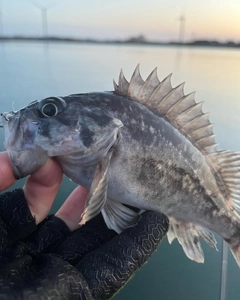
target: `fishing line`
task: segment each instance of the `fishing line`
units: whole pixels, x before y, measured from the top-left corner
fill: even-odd
[[[222,251],[222,267],[221,278],[220,295],[220,300],[225,300],[226,298],[226,290],[227,276],[228,258],[228,247],[227,243],[223,240]]]

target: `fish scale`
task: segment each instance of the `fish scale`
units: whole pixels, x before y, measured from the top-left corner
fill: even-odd
[[[78,94],[62,97],[51,97],[34,102],[17,112],[2,113],[2,121],[5,133],[4,145],[8,152],[15,174],[19,178],[30,174],[46,162],[47,157],[54,157],[60,164],[65,174],[79,184],[89,189],[83,214],[79,217],[80,225],[84,225],[89,220],[101,212],[108,227],[119,232],[138,221],[139,214],[123,204],[127,204],[141,209],[158,211],[168,215],[170,222],[168,238],[170,244],[176,237],[189,258],[198,262],[204,262],[204,255],[198,238],[202,237],[211,247],[216,248],[216,241],[211,230],[219,234],[228,244],[239,266],[240,266],[240,219],[237,211],[240,207],[240,152],[218,151],[212,124],[209,120],[209,114],[202,111],[202,102],[196,103],[194,99],[195,93],[184,95],[184,83],[173,88],[171,84],[171,75],[160,81],[157,76],[157,69],[153,70],[146,80],[142,80],[138,65],[128,83],[121,70],[118,83],[114,83],[114,92]]]

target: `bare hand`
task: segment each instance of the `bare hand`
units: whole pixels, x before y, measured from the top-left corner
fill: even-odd
[[[59,164],[54,160],[49,158],[44,166],[40,168],[27,178],[26,182],[23,188],[26,200],[27,200],[30,211],[35,218],[37,224],[44,220],[48,214],[50,210],[55,198],[62,181],[62,177],[63,173]],[[79,223],[81,214],[83,210],[88,191],[79,185],[68,198],[59,210],[56,215],[64,221],[68,226],[72,230],[79,228],[78,222]],[[15,183],[15,180],[11,164],[7,152],[0,152],[0,191],[3,191]]]

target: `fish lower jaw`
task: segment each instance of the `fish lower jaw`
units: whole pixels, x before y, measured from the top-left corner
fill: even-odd
[[[23,178],[25,175],[21,173],[17,166],[12,165],[13,169],[13,171],[15,179],[18,179],[16,180]]]

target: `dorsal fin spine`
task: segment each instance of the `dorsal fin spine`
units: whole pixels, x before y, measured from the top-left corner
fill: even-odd
[[[152,83],[153,87],[152,87],[153,89],[155,85],[156,87],[160,82],[157,76],[157,68],[155,68],[150,74],[144,83],[143,88],[144,88],[150,84]]]
[[[193,131],[192,132],[192,133],[196,133],[204,129],[212,129],[213,128],[213,124],[212,123],[208,123],[210,124],[204,125],[202,126]]]
[[[203,102],[200,102],[193,105],[181,113],[175,120],[175,122],[179,124],[181,127],[185,124],[186,124],[202,114],[203,114],[201,110]]]
[[[138,97],[138,95],[140,90],[144,83],[144,81],[140,75],[139,64],[138,64],[135,70],[129,83],[128,90],[128,94],[133,96],[136,100]]]
[[[126,79],[123,73],[123,72],[122,68],[119,75],[119,80],[118,84],[119,88],[120,89],[122,94],[126,94],[128,90],[129,84],[129,83]]]
[[[204,149],[204,148],[209,146],[212,145],[215,139],[215,135],[213,134],[209,136],[206,136],[206,137],[199,139],[201,140],[196,141],[196,143],[199,147],[200,149]]]
[[[157,68],[155,68],[148,77],[142,86],[139,95],[141,99],[142,99],[145,104],[147,100],[151,95],[155,87],[156,86],[160,84],[160,82],[157,76]]]
[[[216,151],[218,144],[216,143],[213,144],[204,148],[203,151],[205,155],[210,155],[216,153],[217,149]]]
[[[171,78],[172,74],[169,74],[166,78],[157,85],[153,91],[153,92],[149,98],[149,100],[145,103],[150,103],[155,100],[157,94],[159,93],[160,89],[162,89],[163,86],[169,86],[169,91],[164,94],[163,96],[164,96],[172,89],[171,82]],[[161,101],[161,98],[160,99]]]
[[[114,91],[115,90],[116,92],[119,88],[117,84],[113,78]]]
[[[189,103],[193,105],[195,104],[195,102],[194,98],[195,92],[191,93],[190,93],[186,95],[185,95],[181,98],[174,104],[171,107],[168,111],[167,116],[171,119],[175,119],[177,115],[185,110],[185,106],[184,103],[187,102],[188,102],[187,108],[189,105]]]
[[[208,117],[209,117],[209,113],[205,113],[201,115],[196,117],[192,120],[189,122],[180,127],[181,130],[190,132],[200,127],[198,126],[203,126],[203,124],[210,124]]]
[[[184,95],[183,91],[184,85],[184,83],[181,84],[174,88],[167,94],[163,97],[163,98],[159,103],[157,107],[159,109],[163,112],[162,113],[167,115],[168,112],[171,107],[181,99]],[[180,96],[176,93],[178,93],[179,90]]]
[[[212,131],[213,126],[214,125],[210,123],[210,124],[205,125],[191,132],[191,136],[196,142],[203,138],[208,137],[206,136],[211,136],[213,133],[213,129]]]

